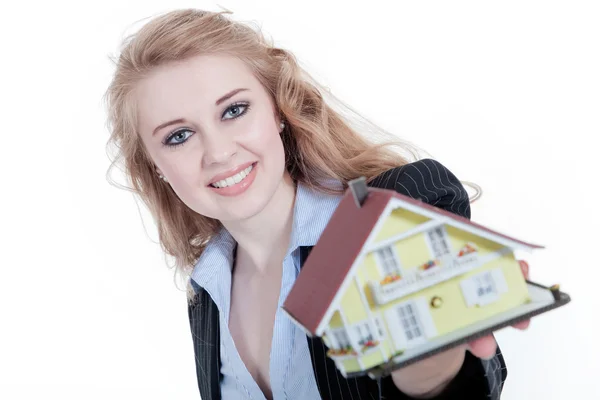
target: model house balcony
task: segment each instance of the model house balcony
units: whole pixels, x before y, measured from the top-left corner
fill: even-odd
[[[352,346],[347,346],[343,348],[339,349],[333,348],[327,351],[327,356],[337,361],[354,358],[361,356],[367,355],[374,351],[378,350],[380,346],[380,342],[375,340],[373,341],[369,341],[360,344],[360,353],[355,350]]]
[[[494,253],[482,256],[475,252],[455,257],[451,256],[437,260],[431,260],[416,268],[411,269],[402,276],[393,276],[384,278],[381,282],[375,282],[371,281],[369,284],[377,304],[381,305],[427,288],[468,272],[486,263],[499,256],[499,254]]]

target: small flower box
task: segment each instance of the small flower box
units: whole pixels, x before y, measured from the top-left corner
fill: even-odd
[[[458,257],[462,257],[462,256],[476,252],[477,251],[476,246],[470,243],[467,243],[461,248],[458,254]]]
[[[393,275],[389,275],[387,276],[382,280],[380,282],[381,285],[385,285],[390,283],[395,282],[401,279],[402,278],[398,275],[397,274]]]
[[[327,356],[334,357],[351,356],[355,356],[358,354],[350,347],[352,346],[347,346],[346,348],[338,349],[332,349],[328,350],[327,355]]]

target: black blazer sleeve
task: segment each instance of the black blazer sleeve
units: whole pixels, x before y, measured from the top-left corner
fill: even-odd
[[[440,163],[431,159],[424,159],[387,171],[373,180],[372,185],[378,187],[395,190],[400,193],[423,201],[435,206],[470,219],[471,214],[468,194],[457,177]],[[480,360],[467,351],[465,361],[459,373],[442,394],[433,400],[447,400],[451,399],[472,400],[484,399],[499,400],[504,382],[507,375],[506,365],[499,347],[495,356],[489,360]],[[387,399],[408,400],[413,400],[398,390],[389,376],[381,380],[381,398]]]

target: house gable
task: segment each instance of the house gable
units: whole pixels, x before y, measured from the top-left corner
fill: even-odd
[[[448,235],[449,240],[452,247],[455,252],[466,244],[469,243],[476,243],[479,251],[487,253],[497,251],[505,247],[508,247],[514,250],[514,247],[510,246],[506,246],[506,244],[499,241],[480,236],[476,233],[462,229],[461,227],[457,227],[453,225],[445,225],[445,229]]]
[[[432,219],[441,223],[456,227],[484,238],[514,249],[530,251],[536,248],[543,248],[543,246],[524,242],[488,228],[452,213],[435,207],[417,200],[396,194],[391,201],[394,207],[404,208]]]
[[[490,239],[480,236],[479,231],[467,230],[449,224],[453,221],[442,216],[411,227],[398,235],[389,237],[381,242],[367,243],[365,247],[366,259],[370,265],[368,270],[361,277],[361,284],[369,286],[365,290],[372,299],[373,305],[381,306],[445,282],[456,279],[477,269],[490,262],[508,255],[512,256],[514,249],[495,235]],[[395,270],[380,261],[376,254],[382,252],[395,255],[397,268]],[[393,198],[389,206],[395,210],[391,212],[392,216],[399,205]]]
[[[409,210],[403,207],[397,207],[392,209],[391,213],[386,218],[386,220],[377,234],[374,239],[375,244],[386,240],[403,233],[416,226],[431,220],[431,218],[420,213],[414,212],[413,210]]]

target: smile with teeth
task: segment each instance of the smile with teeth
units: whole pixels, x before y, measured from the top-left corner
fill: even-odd
[[[238,173],[232,176],[222,180],[210,184],[210,186],[217,188],[223,188],[227,187],[232,186],[244,180],[251,171],[254,165],[251,165],[246,168]]]

